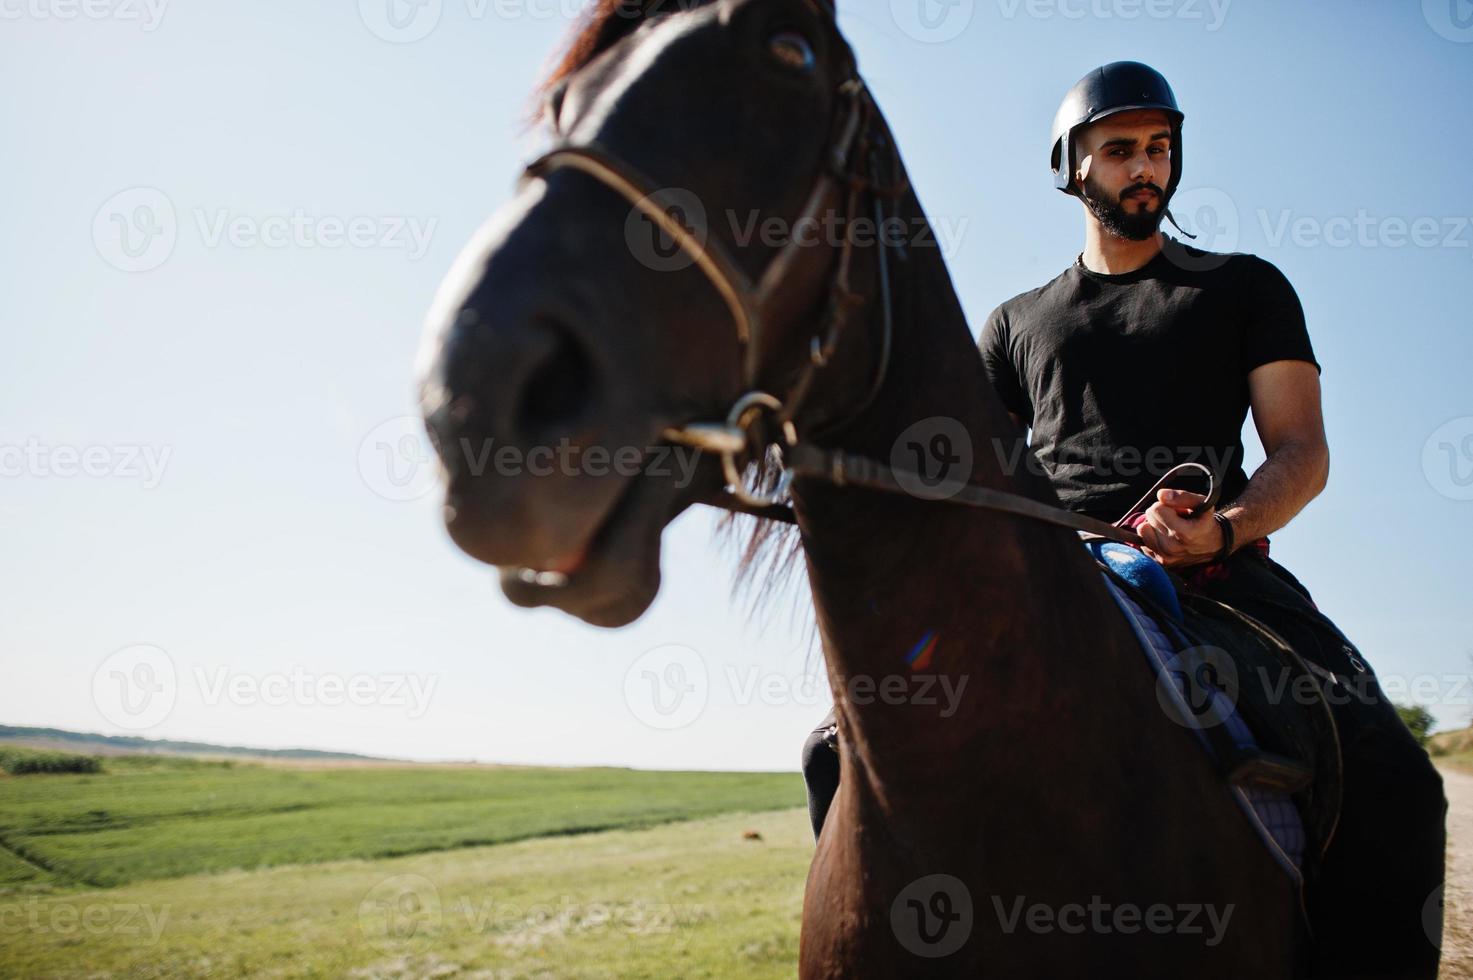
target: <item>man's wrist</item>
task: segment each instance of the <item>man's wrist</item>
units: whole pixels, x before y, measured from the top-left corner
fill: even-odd
[[[1217,524],[1222,534],[1222,545],[1213,561],[1219,563],[1225,561],[1232,555],[1236,545],[1236,532],[1232,520],[1225,514],[1219,511],[1213,514],[1214,520]]]

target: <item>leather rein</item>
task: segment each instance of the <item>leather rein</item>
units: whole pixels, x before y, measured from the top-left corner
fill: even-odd
[[[1219,490],[1210,470],[1197,463],[1182,464],[1169,472],[1115,525],[1013,493],[970,484],[922,497],[912,489],[926,484],[920,473],[890,467],[870,458],[823,448],[799,437],[795,417],[819,372],[827,365],[846,328],[868,301],[849,287],[854,247],[852,225],[865,195],[871,196],[878,237],[877,258],[882,337],[875,375],[863,399],[844,418],[851,421],[873,401],[886,380],[895,330],[889,265],[891,246],[883,233],[887,202],[901,198],[909,189],[897,154],[891,146],[892,183],[880,183],[880,150],[888,146],[886,135],[870,131],[877,112],[867,87],[856,74],[836,90],[841,104],[823,167],[790,236],[755,284],[714,237],[689,230],[660,204],[657,184],[597,143],[562,143],[527,166],[523,180],[544,178],[561,168],[582,172],[622,197],[666,234],[698,267],[728,307],[742,349],[747,393],[736,400],[723,422],[691,422],[663,430],[665,441],[719,454],[728,487],[717,497],[703,502],[734,512],[797,524],[788,495],[794,478],[817,478],[835,484],[971,506],[1019,516],[1130,545],[1143,543],[1135,532],[1119,525],[1154,499],[1156,491],[1185,469],[1204,472],[1210,489],[1204,509],[1216,503]],[[799,228],[821,226],[821,217],[843,203],[848,217],[820,328],[811,338],[808,357],[795,383],[781,399],[759,389],[760,343],[768,334],[764,323],[777,319],[792,299],[781,294],[809,243],[799,241]],[[759,457],[774,446],[781,452],[781,469],[774,488],[760,494],[746,488],[742,472],[743,460]]]

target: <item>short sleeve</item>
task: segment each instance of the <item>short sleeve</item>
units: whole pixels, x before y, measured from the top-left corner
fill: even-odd
[[[1007,410],[1017,415],[1025,421],[1031,423],[1032,416],[1010,348],[1010,333],[1005,312],[1002,306],[994,310],[985,323],[979,345],[986,375]]]
[[[1243,368],[1245,373],[1272,362],[1286,360],[1307,361],[1319,369],[1309,337],[1302,305],[1292,285],[1278,268],[1263,259],[1251,256],[1247,262],[1242,298],[1244,323]]]

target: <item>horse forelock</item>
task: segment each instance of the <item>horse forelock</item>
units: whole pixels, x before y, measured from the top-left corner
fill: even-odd
[[[551,72],[535,89],[537,96],[543,97],[606,50],[631,33],[652,16],[677,10],[695,9],[710,0],[595,0],[582,17]]]

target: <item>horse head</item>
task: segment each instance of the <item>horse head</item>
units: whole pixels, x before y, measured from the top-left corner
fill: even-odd
[[[883,273],[873,258],[886,247],[849,231],[877,198],[876,161],[885,156],[893,189],[900,168],[829,4],[820,0],[706,0],[666,13],[657,1],[601,3],[548,85],[544,118],[556,135],[554,150],[530,167],[514,198],[473,237],[443,284],[429,316],[420,372],[423,413],[446,477],[445,519],[451,538],[467,554],[500,568],[503,591],[518,606],[554,606],[596,625],[620,626],[642,615],[658,593],[661,530],[690,504],[720,498],[734,471],[760,458],[762,446],[731,447],[732,429],[699,425],[724,419],[745,394],[777,391],[731,421],[739,434],[769,409],[788,428],[830,423],[853,410],[878,366],[884,344],[874,328]]]

